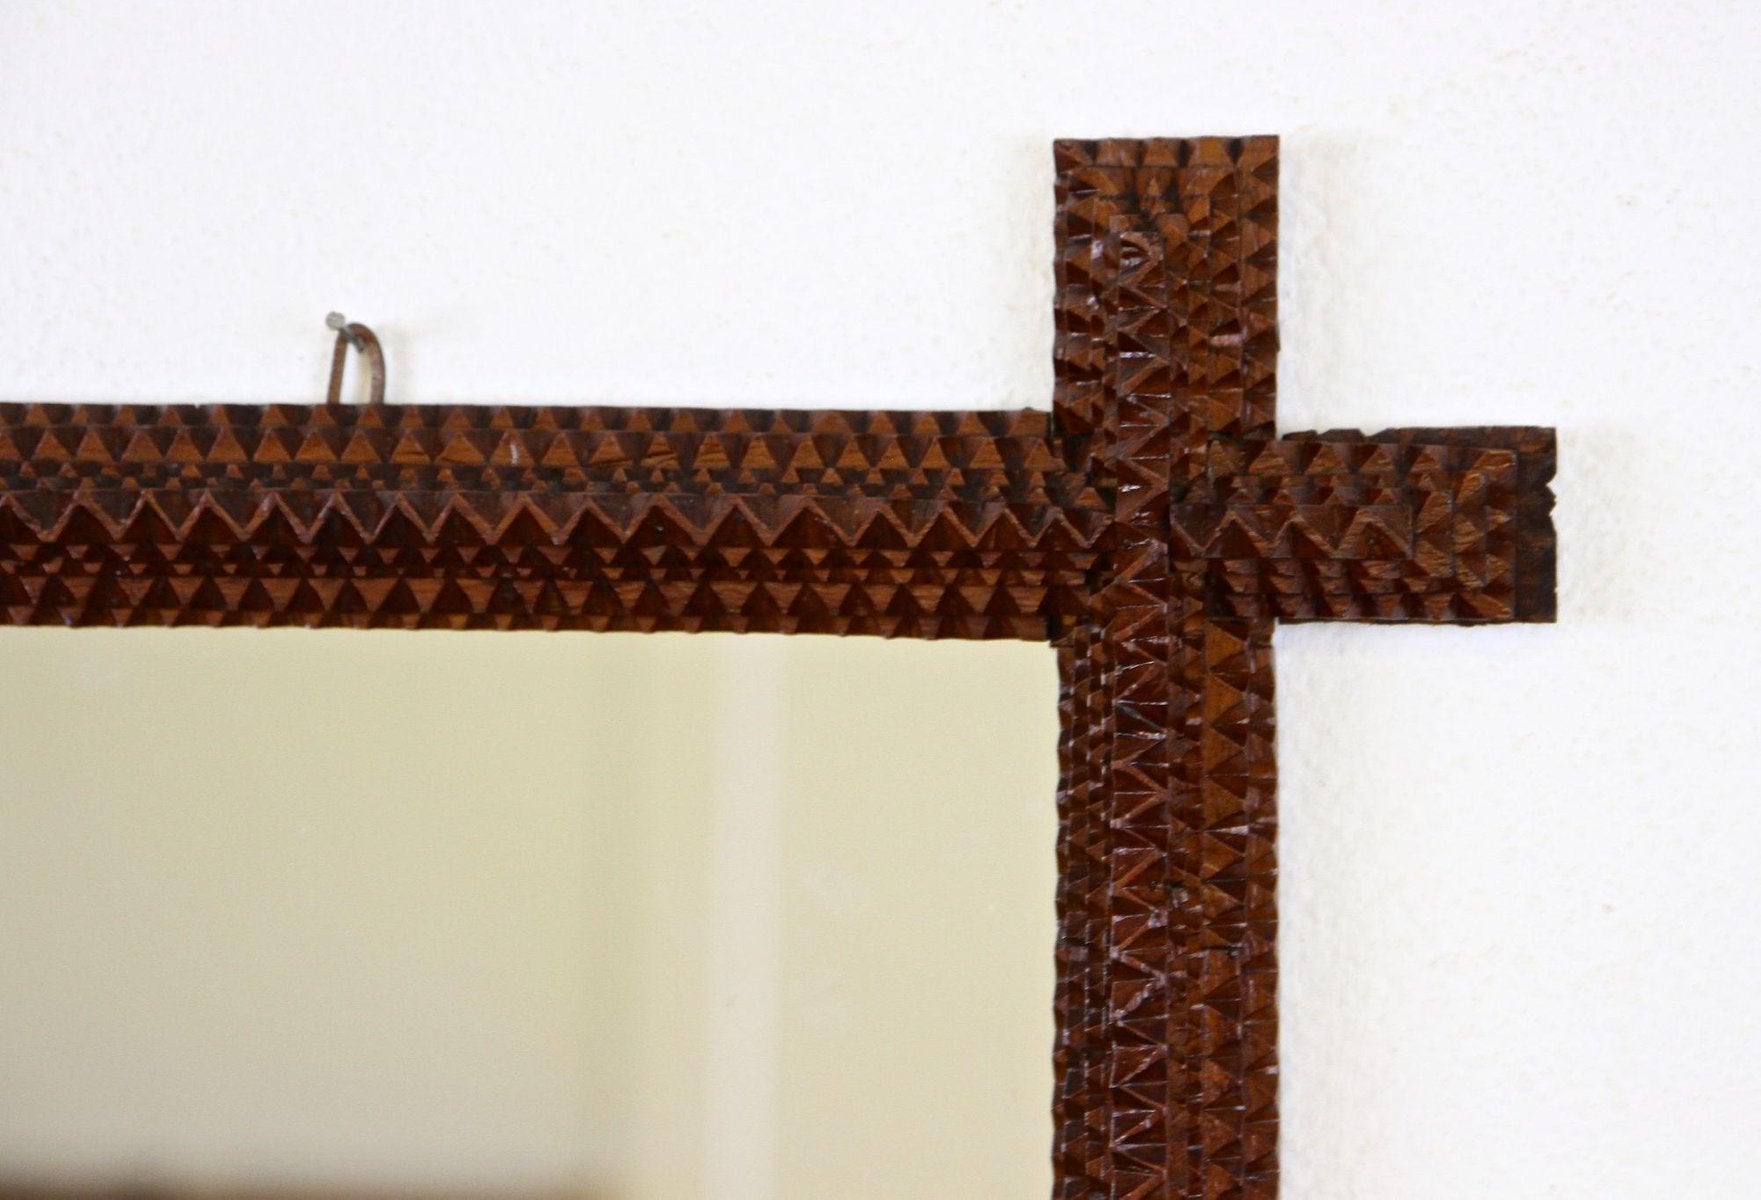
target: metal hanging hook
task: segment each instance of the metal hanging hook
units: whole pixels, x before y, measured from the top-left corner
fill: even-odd
[[[340,405],[343,373],[347,350],[351,345],[364,356],[369,370],[369,404],[383,406],[386,376],[386,369],[383,350],[377,336],[366,326],[359,323],[349,323],[341,313],[331,312],[326,319],[327,327],[337,332],[329,385],[328,404],[332,406]]]

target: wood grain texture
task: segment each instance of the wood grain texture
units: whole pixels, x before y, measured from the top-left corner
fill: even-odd
[[[876,412],[527,407],[0,405],[0,622],[24,625],[279,625],[475,629],[713,630],[1052,640],[1061,661],[1060,867],[1054,1170],[1056,1200],[1268,1200],[1277,1194],[1275,776],[1271,635],[1276,619],[1479,624],[1554,619],[1553,431],[1528,427],[1275,434],[1277,140],[1260,137],[1057,142],[1056,383],[1052,411]]]

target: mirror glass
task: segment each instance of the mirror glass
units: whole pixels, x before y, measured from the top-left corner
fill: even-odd
[[[544,1196],[602,1200],[894,1200],[1045,1195],[1049,1189],[1057,689],[1054,655],[1046,645],[758,636],[0,629],[0,1194]]]

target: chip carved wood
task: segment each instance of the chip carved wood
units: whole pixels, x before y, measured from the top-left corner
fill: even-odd
[[[1553,619],[1552,431],[1533,427],[1276,434],[1274,417],[1277,143],[1265,137],[1057,142],[1056,389],[1052,411],[876,412],[453,406],[0,404],[0,615],[13,625],[277,625],[474,629],[714,630],[1047,640],[1056,644],[1062,679],[1054,1194],[1057,1200],[1272,1198],[1277,1192],[1275,778],[1271,636],[1274,620],[1483,623]]]

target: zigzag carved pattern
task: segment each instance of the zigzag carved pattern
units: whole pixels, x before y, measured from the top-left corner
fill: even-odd
[[[1045,637],[1049,621],[1079,612],[1100,515],[1024,505],[818,499],[808,496],[596,496],[541,494],[206,491],[0,494],[0,605],[8,622],[23,624],[291,624],[377,627],[774,630],[912,636]]]
[[[1207,610],[1215,617],[1480,623],[1531,617],[1551,606],[1552,576],[1534,569],[1535,554],[1524,549],[1535,531],[1552,538],[1544,507],[1538,525],[1524,498],[1543,494],[1552,470],[1552,441],[1528,429],[1455,430],[1459,445],[1431,444],[1409,440],[1417,431],[1391,430],[1369,439],[1349,431],[1260,442],[1217,440],[1210,443],[1208,470],[1173,508],[1171,528],[1175,556],[1208,561]]]
[[[1108,1000],[1100,955],[1109,918],[1109,845],[1105,809],[1105,749],[1111,740],[1112,698],[1106,689],[1114,678],[1106,663],[1106,645],[1090,622],[1076,624],[1059,644],[1061,716],[1058,867],[1059,871],[1056,1017],[1054,1117],[1054,1200],[1078,1200],[1105,1195],[1108,1108],[1097,1100],[1106,1091],[1108,1062],[1102,1035],[1107,1026]]]
[[[1064,787],[1062,930],[1084,948],[1060,956],[1057,1195],[1062,1198],[1270,1198],[1276,1194],[1275,809],[1271,619],[1482,623],[1553,618],[1552,433],[1536,429],[1399,430],[1274,437],[1276,147],[1273,139],[1059,143],[1055,429],[1065,458],[1113,496],[1115,525],[1088,626],[1062,642],[1066,703],[1085,730],[1069,742]]]
[[[1057,1100],[1059,1199],[1271,1198],[1276,1192],[1273,847],[1270,620],[1214,620],[1207,610],[1209,562],[1170,557],[1177,502],[1187,500],[1214,440],[1261,441],[1272,435],[1274,330],[1275,140],[1060,143],[1056,429],[1071,436],[1064,452],[1112,488],[1116,524],[1109,568],[1095,599],[1093,632],[1067,638],[1062,659],[1070,703],[1094,705],[1088,765],[1067,771],[1063,804],[1068,859],[1061,903],[1067,937],[1088,930],[1093,949],[1060,958],[1059,1043],[1066,1070]]]
[[[450,406],[341,407],[285,405],[140,406],[0,404],[0,489],[340,488],[438,492],[560,490],[575,493],[714,495],[724,493],[1050,503],[1065,508],[1101,507],[1086,478],[1068,472],[1047,442],[1048,414],[1035,410],[912,412]]]
[[[1287,435],[1279,444],[1294,448],[1308,478],[1320,478],[1335,455],[1363,463],[1358,475],[1376,480],[1372,467],[1388,452],[1422,512],[1440,518],[1443,498],[1449,495],[1456,508],[1453,520],[1434,520],[1432,548],[1415,547],[1415,556],[1436,563],[1446,545],[1455,552],[1454,574],[1435,571],[1439,585],[1422,598],[1394,610],[1381,595],[1362,591],[1363,601],[1345,602],[1328,586],[1305,582],[1300,588],[1316,596],[1313,602],[1276,614],[1286,620],[1342,619],[1477,623],[1504,621],[1552,622],[1556,614],[1556,537],[1552,517],[1555,498],[1550,486],[1557,468],[1557,439],[1553,429],[1534,427],[1395,428],[1366,436],[1352,429]],[[1283,595],[1294,590],[1280,584]]]
[[[0,492],[0,542],[199,547],[251,542],[280,545],[439,546],[452,544],[565,545],[627,549],[662,547],[693,556],[756,548],[814,550],[855,554],[872,551],[1082,559],[1105,545],[1109,531],[1103,513],[1043,505],[947,500],[939,504],[869,499],[827,500],[806,496],[651,494],[641,496],[454,491],[442,492],[168,490],[147,492],[115,490]]]

